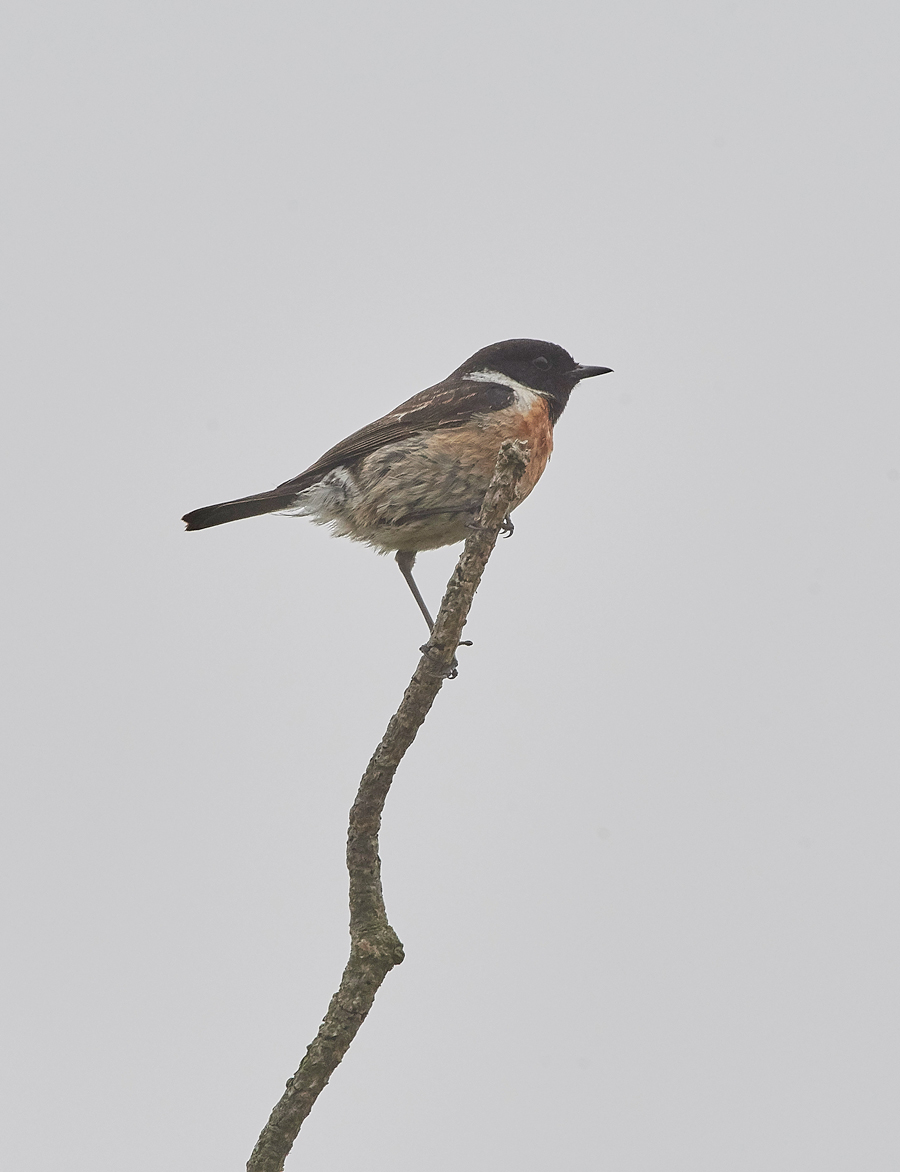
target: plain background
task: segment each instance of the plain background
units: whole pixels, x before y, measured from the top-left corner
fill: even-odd
[[[329,446],[501,337],[543,336],[616,373],[581,386],[561,421],[552,466],[493,559],[470,620],[460,679],[446,687],[390,793],[382,842],[388,912],[408,952],[304,1129],[287,1168],[662,1172],[894,1170],[900,1165],[897,990],[900,409],[898,398],[897,4],[891,3],[411,3],[9,2],[2,21],[4,517],[3,1122],[0,1163],[13,1170],[200,1172],[239,1167],[317,1027],[347,957],[344,826],[359,776],[416,663],[423,624],[393,563],[300,521],[269,517],[186,536],[178,519],[186,509],[266,488],[298,472]],[[435,605],[457,550],[421,557],[422,587]]]

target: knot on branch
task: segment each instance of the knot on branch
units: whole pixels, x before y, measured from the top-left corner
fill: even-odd
[[[394,931],[388,924],[354,937],[352,944],[352,950],[361,961],[386,963],[388,968],[400,964],[404,959],[403,945]]]

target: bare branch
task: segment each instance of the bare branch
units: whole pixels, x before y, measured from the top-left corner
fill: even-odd
[[[493,477],[473,529],[449,582],[432,633],[400,705],[364,773],[350,814],[347,855],[350,884],[350,957],[317,1035],[266,1124],[247,1165],[248,1172],[283,1172],[284,1163],[301,1126],[361,1026],[388,971],[403,960],[403,948],[386,915],[383,898],[378,840],[383,807],[397,768],[424,721],[445,679],[455,673],[455,653],[477,588],[528,461],[528,447],[515,440],[502,444]]]

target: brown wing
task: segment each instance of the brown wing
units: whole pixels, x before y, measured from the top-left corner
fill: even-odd
[[[207,528],[242,518],[284,510],[295,502],[296,494],[338,465],[350,464],[385,445],[425,431],[461,426],[476,416],[499,410],[510,405],[515,398],[512,390],[496,384],[470,382],[451,378],[412,397],[389,414],[351,435],[326,453],[303,473],[269,491],[197,509],[184,516],[188,530]]]
[[[288,489],[298,491],[335,467],[352,463],[388,444],[396,442],[422,432],[463,425],[475,416],[507,408],[514,400],[514,392],[509,388],[489,383],[448,380],[415,395],[388,414],[354,433],[333,447],[302,473],[278,486],[273,492]]]

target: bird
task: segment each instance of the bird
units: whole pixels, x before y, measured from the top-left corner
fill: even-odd
[[[534,339],[512,339],[494,343],[477,351],[445,379],[407,399],[395,409],[340,441],[300,474],[270,490],[196,509],[183,516],[188,532],[269,513],[307,517],[315,523],[330,526],[335,535],[366,543],[381,554],[392,553],[431,632],[434,622],[412,573],[417,553],[461,542],[467,537],[492,478],[500,446],[507,439],[523,440],[530,449],[530,460],[517,488],[511,511],[529,495],[546,468],[553,446],[553,429],[580,381],[612,372],[609,367],[581,365],[560,345]],[[507,537],[514,531],[510,515],[502,528]]]

